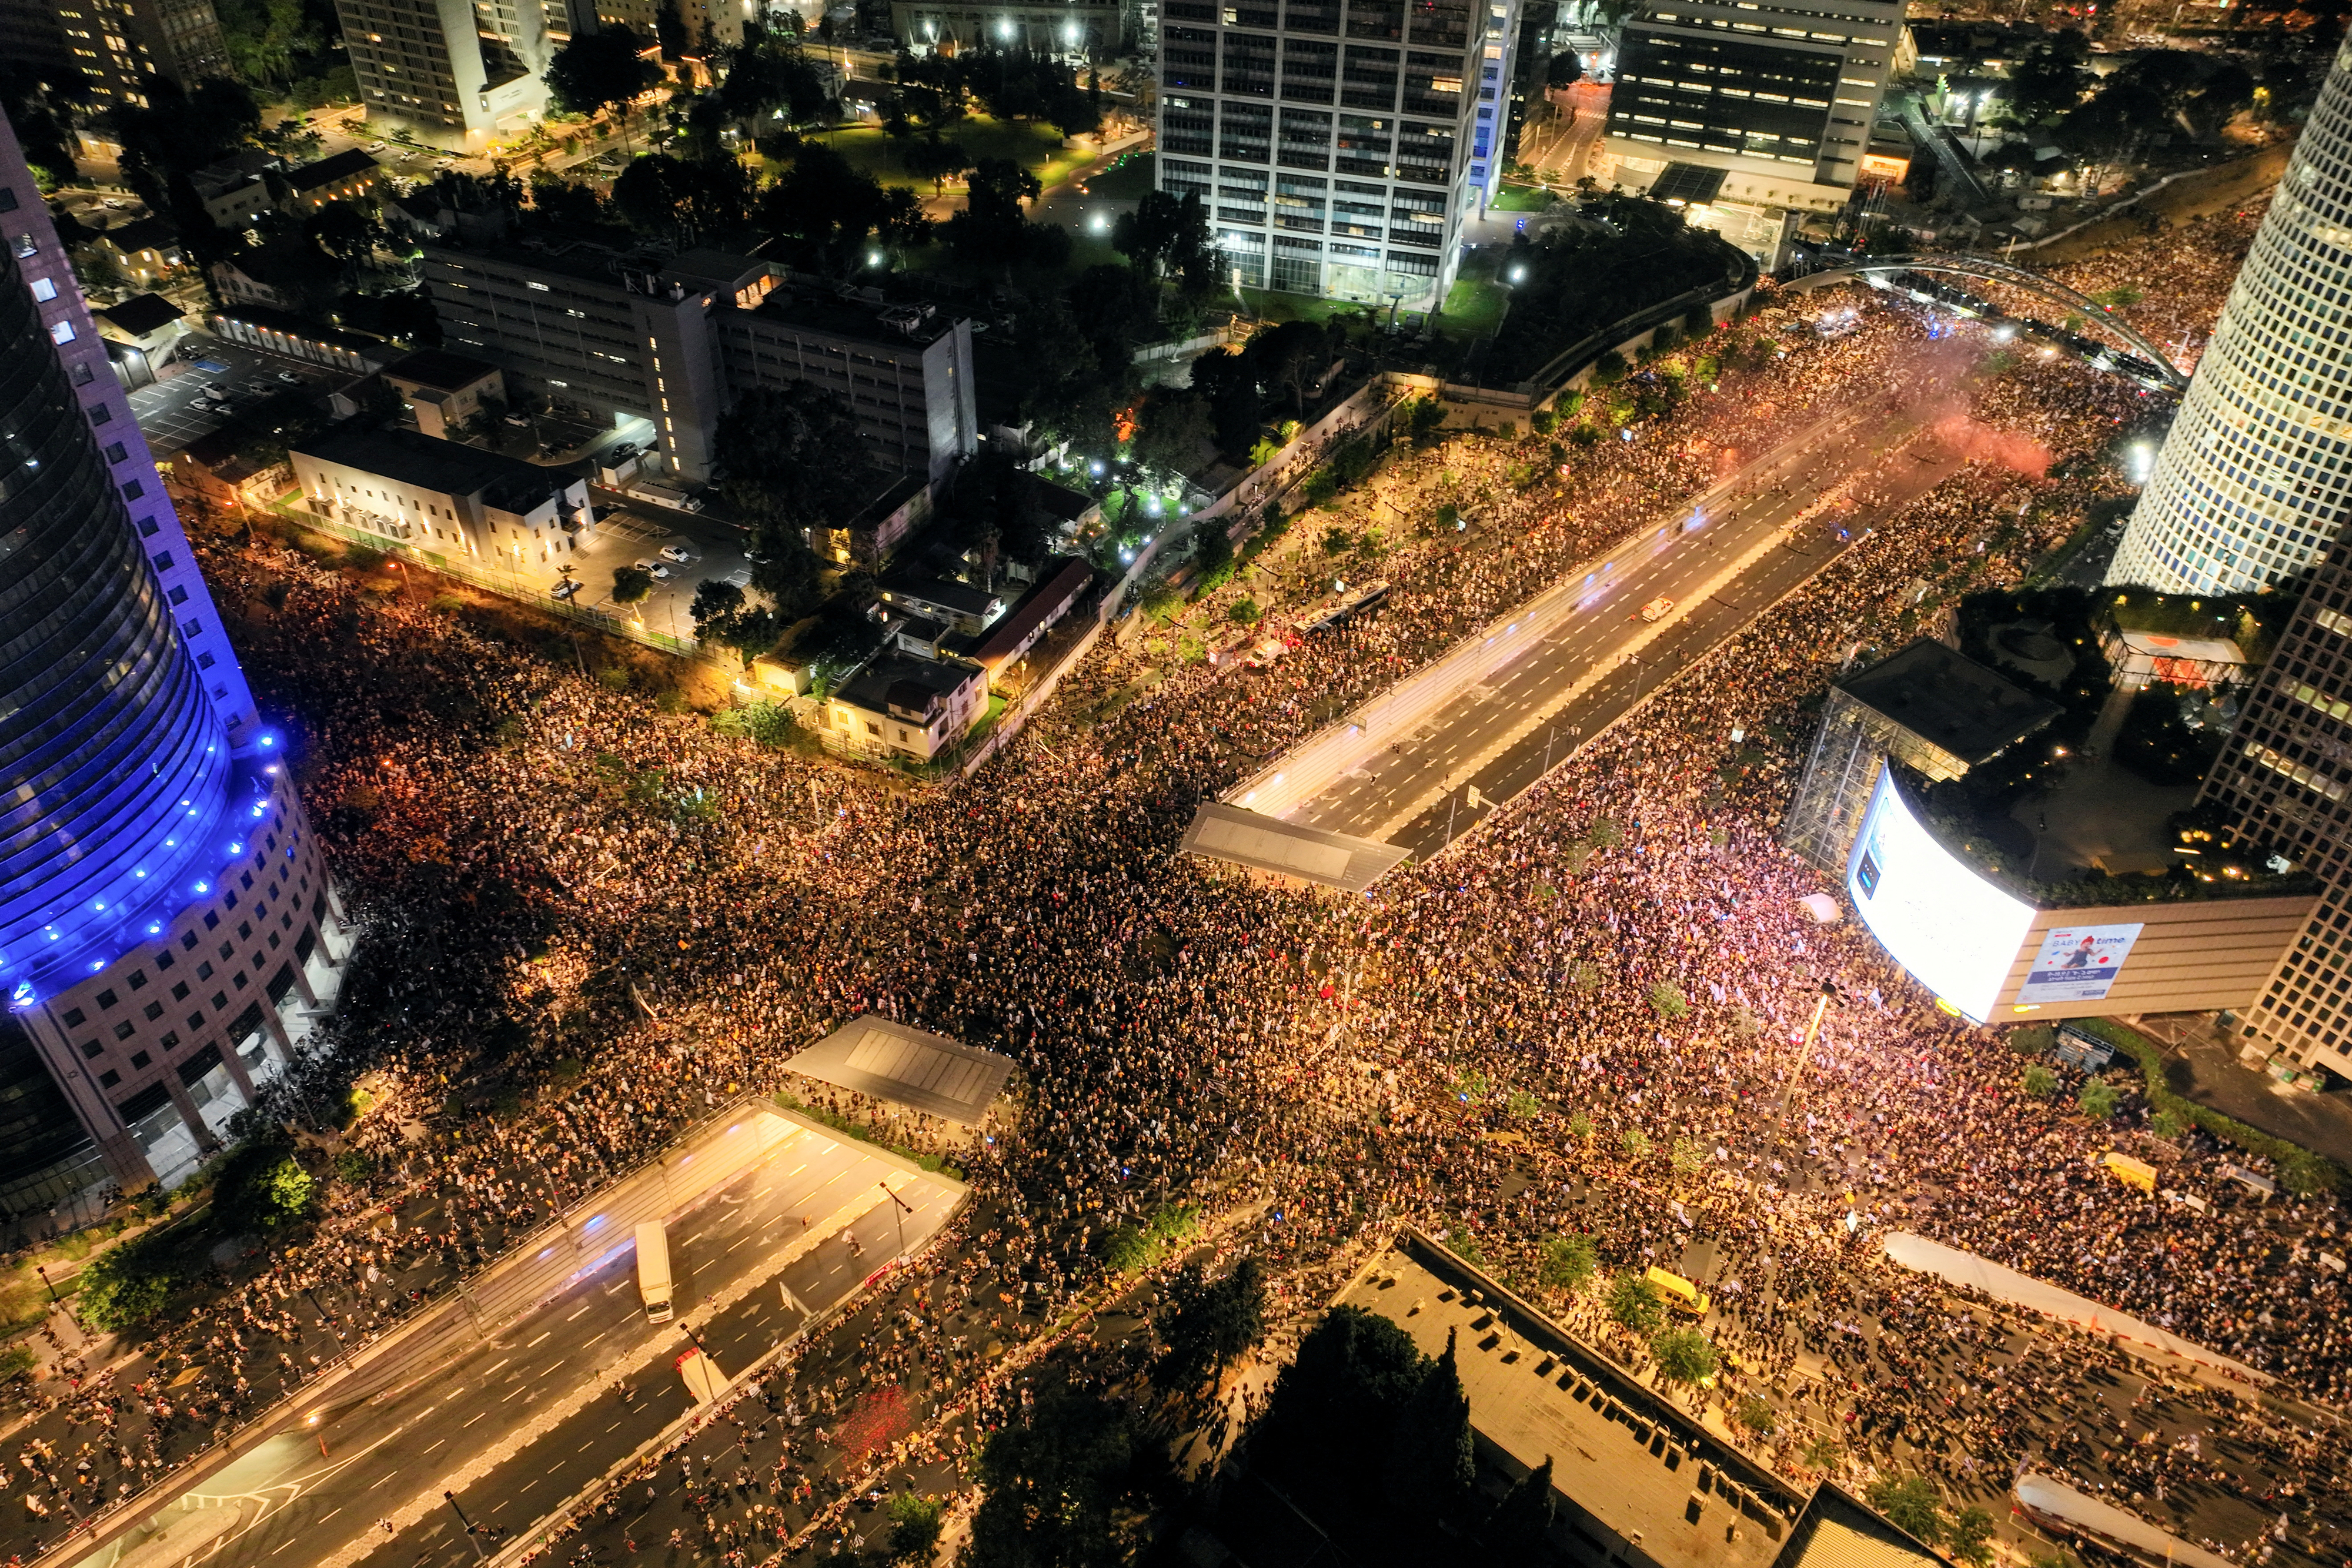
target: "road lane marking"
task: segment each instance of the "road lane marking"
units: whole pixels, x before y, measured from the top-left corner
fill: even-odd
[[[542,1333],[540,1336],[529,1342],[525,1348],[534,1348],[552,1336],[552,1330]]]
[[[467,1427],[483,1418],[489,1412],[486,1409],[478,1412],[461,1424],[461,1429]]]
[[[484,1370],[483,1375],[487,1375],[507,1365],[513,1358],[509,1356],[503,1359]]]
[[[583,1301],[577,1311],[568,1316],[564,1321],[569,1322],[573,1321],[589,1310],[593,1303]]]

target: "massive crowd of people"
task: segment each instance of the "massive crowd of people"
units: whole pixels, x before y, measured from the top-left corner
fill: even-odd
[[[158,1479],[263,1405],[680,1134],[734,1085],[783,1088],[782,1060],[850,1017],[877,1011],[1013,1056],[1023,1073],[1011,1134],[964,1154],[982,1207],[923,1272],[743,1396],[676,1458],[625,1486],[582,1526],[650,1551],[656,1504],[677,1545],[741,1562],[835,1535],[856,1500],[836,1437],[861,1388],[902,1388],[929,1422],[891,1450],[942,1486],[1061,1306],[1100,1295],[1109,1234],[1185,1203],[1267,1261],[1286,1315],[1308,1313],[1385,1226],[1423,1224],[1529,1283],[1548,1236],[1588,1231],[1610,1270],[1677,1264],[1693,1239],[1716,1244],[1717,1330],[1790,1415],[1773,1453],[1783,1467],[1930,1469],[1962,1493],[1994,1495],[2030,1457],[2230,1549],[2345,1551],[2347,1521],[2310,1485],[2344,1457],[2331,1416],[2257,1417],[2210,1391],[2176,1396],[2166,1446],[2086,1443],[2063,1415],[2112,1351],[2077,1339],[2056,1363],[2020,1357],[1875,1249],[1887,1230],[1915,1229],[2139,1314],[2329,1405],[2350,1394],[2333,1197],[2254,1206],[2214,1173],[2237,1154],[2194,1134],[2167,1151],[2166,1187],[2204,1197],[2202,1211],[2121,1188],[2091,1161],[2145,1123],[2136,1100],[2106,1124],[2020,1091],[2018,1059],[1994,1036],[1940,1012],[1852,925],[1820,926],[1797,901],[1826,885],[1773,839],[1806,740],[1805,703],[1840,666],[1908,636],[1923,604],[2013,578],[2123,481],[2095,456],[2148,410],[2137,390],[1886,305],[1823,335],[1811,300],[1756,323],[1782,355],[1556,467],[1548,438],[1470,436],[1405,455],[1202,609],[1288,590],[1276,622],[1323,592],[1323,530],[1381,531],[1388,602],[1339,637],[1295,638],[1281,663],[1167,665],[1167,642],[1105,648],[978,778],[932,791],[718,733],[472,625],[272,544],[207,548],[207,566],[265,706],[284,717],[310,808],[363,929],[335,1043],[289,1084],[285,1108],[315,1123],[354,1070],[370,1093],[327,1210],[299,1239],[227,1264],[143,1343],[20,1434],[16,1547],[54,1541],[79,1517]],[[1927,384],[1967,464],[1453,848],[1343,903],[1226,875],[1175,849],[1193,809],[1286,744],[1834,404]],[[1788,1045],[1827,979],[1844,996],[1796,1085]],[[2166,302],[2209,320],[2228,275],[2218,264]],[[713,1480],[713,1442],[740,1437],[741,1479]],[[1808,1424],[1847,1435],[1834,1458],[1799,1446]],[[1591,1302],[1557,1305],[1602,1335]]]

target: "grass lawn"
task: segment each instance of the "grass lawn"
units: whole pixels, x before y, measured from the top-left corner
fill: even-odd
[[[1545,210],[1553,199],[1551,193],[1542,186],[1505,183],[1488,205],[1491,211],[1534,213]]]
[[[961,144],[971,158],[1003,158],[1035,173],[1043,185],[1050,188],[1091,160],[1085,150],[1063,148],[1058,131],[1043,125],[1001,121],[977,114],[957,124],[945,137]],[[881,184],[907,187],[929,195],[933,191],[929,181],[916,179],[900,162],[892,145],[877,126],[860,126],[813,133],[810,138],[834,148],[855,168],[869,173]]]
[[[1370,307],[1354,300],[1244,288],[1239,291],[1245,309],[1259,319],[1276,323],[1294,320],[1326,320],[1335,315],[1360,313]]]
[[[1153,152],[1131,152],[1121,154],[1115,167],[1087,181],[1089,195],[1111,199],[1136,200],[1153,190],[1155,160]]]
[[[1501,321],[1508,290],[1494,281],[1459,277],[1449,292],[1438,325],[1441,331],[1467,339],[1493,334]]]

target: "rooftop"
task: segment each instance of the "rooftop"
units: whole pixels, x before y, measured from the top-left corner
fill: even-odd
[[[836,1086],[898,1103],[951,1122],[972,1126],[982,1122],[1015,1066],[1010,1058],[871,1015],[856,1019],[785,1061],[785,1069]]]
[[[1342,1301],[1389,1318],[1433,1357],[1443,1352],[1450,1332],[1456,1336],[1456,1358],[1474,1429],[1527,1470],[1551,1458],[1556,1493],[1662,1568],[1764,1568],[1778,1558],[1804,1500],[1762,1468],[1641,1384],[1611,1359],[1585,1345],[1429,1239],[1409,1232],[1400,1238]]]
[[[908,577],[887,580],[877,587],[883,599],[893,603],[904,601],[919,605],[934,605],[977,619],[983,619],[1002,607],[1002,596],[950,580],[929,577]]]
[[[778,275],[774,264],[753,256],[706,247],[699,247],[685,252],[658,268],[663,278],[684,282],[694,289],[713,288],[730,294],[762,279]]]
[[[959,319],[919,307],[893,306],[879,299],[842,298],[778,288],[752,314],[834,337],[899,350],[926,348],[951,330]]]
[[[297,455],[352,467],[397,483],[450,495],[481,495],[492,504],[510,511],[525,511],[573,482],[565,474],[474,447],[427,436],[413,431],[374,429],[347,422],[293,448]]]
[[[898,711],[904,716],[926,716],[940,701],[982,674],[974,665],[934,660],[893,648],[880,652],[835,692],[835,700],[877,715]]]
[[[982,662],[1007,656],[1041,623],[1055,616],[1085,589],[1095,574],[1091,564],[1080,557],[1063,558],[1057,570],[1041,578],[1015,605],[982,636],[970,655]]]
[[[132,336],[143,337],[183,319],[183,311],[178,305],[156,294],[142,292],[94,314]]]
[[[1856,701],[1973,768],[2057,717],[2063,711],[2058,705],[2026,694],[1984,666],[1940,643],[1925,639],[1835,685]]]
[[[1184,834],[1181,847],[1185,852],[1358,894],[1410,856],[1408,851],[1381,842],[1296,823],[1217,802],[1203,804]]]
[[[352,148],[321,160],[298,167],[285,174],[286,183],[294,193],[299,193],[340,182],[355,174],[377,170],[379,166],[375,159],[362,148]]]
[[[451,392],[460,390],[498,372],[496,366],[441,350],[429,348],[412,352],[386,368],[383,373],[387,378],[411,382],[437,391]]]
[[[171,225],[157,217],[147,216],[136,218],[100,232],[99,236],[122,253],[134,253],[142,250],[174,248],[178,244],[178,235]]]

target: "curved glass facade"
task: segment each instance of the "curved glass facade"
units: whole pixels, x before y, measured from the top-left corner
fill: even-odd
[[[105,967],[202,890],[197,883],[217,863],[231,756],[222,722],[179,635],[154,570],[12,258],[0,283],[0,776],[9,790],[0,804],[0,992],[16,1008]]]
[[[2200,364],[2106,578],[2111,584],[2144,584],[2170,591],[2226,593],[2259,590],[2305,570],[2333,538],[2352,495],[2352,41],[2340,50]]]

